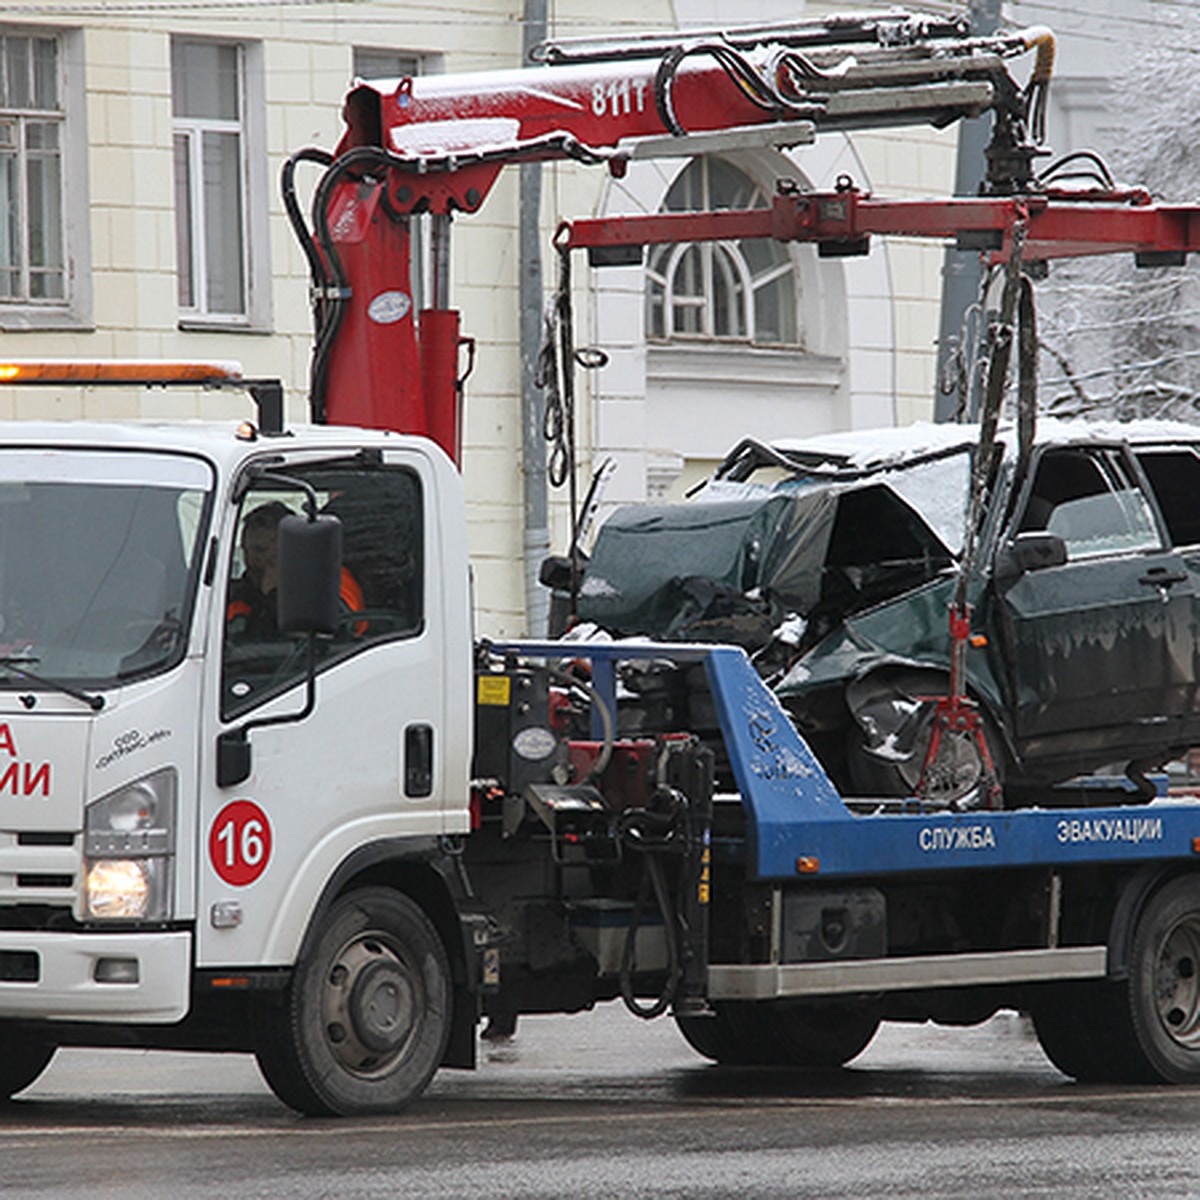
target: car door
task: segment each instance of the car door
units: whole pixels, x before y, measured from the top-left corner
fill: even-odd
[[[1127,448],[1121,445],[1045,446],[1032,463],[1031,482],[1014,523],[1015,533],[1043,531],[1063,539],[1067,561],[997,579],[998,606],[1003,632],[1014,729],[1025,756],[1062,755],[1075,749],[1090,762],[1115,761],[1177,741],[1184,714],[1192,704],[1195,647],[1192,578],[1180,554],[1168,546],[1157,509]],[[1097,756],[1111,748],[1112,760]]]
[[[1189,575],[1193,604],[1193,629],[1200,628],[1200,505],[1196,502],[1200,493],[1200,445],[1177,441],[1135,446],[1133,452],[1150,485],[1167,529],[1172,546],[1177,550]],[[1192,672],[1193,688],[1192,697],[1185,710],[1185,737],[1189,745],[1200,743],[1200,713],[1195,702],[1195,681],[1200,678],[1200,638],[1198,638]]]

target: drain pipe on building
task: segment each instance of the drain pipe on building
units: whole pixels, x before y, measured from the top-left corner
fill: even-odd
[[[546,455],[543,427],[544,398],[535,380],[543,330],[543,287],[541,222],[542,164],[526,163],[519,167],[519,285],[522,398],[522,443],[525,610],[526,636],[546,637],[549,623],[549,592],[538,582],[539,570],[550,549]],[[547,38],[547,0],[523,0],[522,66],[528,63],[531,48]]]

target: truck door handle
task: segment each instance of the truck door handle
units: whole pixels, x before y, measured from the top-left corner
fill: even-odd
[[[429,797],[433,789],[433,728],[427,724],[414,724],[406,727],[404,738],[404,793],[411,798]]]
[[[1187,572],[1172,571],[1164,567],[1150,568],[1138,581],[1144,585],[1167,588],[1177,583],[1187,582],[1188,577]]]

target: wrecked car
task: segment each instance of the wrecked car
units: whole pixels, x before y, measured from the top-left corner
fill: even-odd
[[[977,439],[975,427],[921,425],[767,445],[747,440],[734,449],[692,501],[617,509],[601,527],[578,587],[577,616],[616,635],[738,643],[750,652],[844,795],[927,796],[953,805],[978,787],[988,768],[977,736],[942,737],[936,761],[927,762],[933,704],[947,692],[950,655],[948,612],[964,562],[965,529]],[[1196,689],[1200,670],[1200,429],[1172,423],[1061,423],[1043,420],[1027,461],[1019,461],[1014,430],[1001,427],[970,562],[965,564],[971,618],[964,677],[1008,805],[1065,801],[1054,786],[1085,773],[1123,772],[1134,800],[1153,794],[1145,774],[1200,742]]]

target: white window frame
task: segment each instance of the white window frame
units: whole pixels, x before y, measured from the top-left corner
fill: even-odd
[[[172,147],[179,134],[188,138],[190,192],[193,304],[179,307],[179,329],[267,332],[271,326],[269,216],[263,51],[261,43],[178,35],[171,44],[201,44],[233,46],[238,53],[240,111],[236,120],[172,116]],[[241,313],[209,310],[206,303],[207,287],[204,222],[194,216],[202,210],[203,175],[200,166],[202,135],[207,132],[239,134],[239,185],[241,189],[241,237],[244,309]],[[184,218],[177,208],[175,218],[177,222]]]
[[[419,75],[433,73],[431,59],[437,57],[425,55],[415,51],[374,46],[356,46],[352,47],[352,74],[355,79],[370,79],[386,77],[377,72],[365,70],[365,59],[373,57],[380,61],[386,58],[395,60],[396,65],[412,64],[415,69],[405,74]],[[385,73],[388,77],[392,73]]]
[[[84,40],[82,31],[2,22],[0,32],[8,36],[56,39],[58,46],[58,91],[60,107],[56,112],[60,124],[62,243],[64,270],[64,297],[44,300],[27,296],[0,300],[0,332],[91,329],[92,311],[90,218],[88,202],[88,146],[86,128],[86,93],[84,79]],[[42,110],[0,110],[20,118],[53,119],[56,114]],[[20,237],[26,238],[26,216],[22,211]]]
[[[724,240],[713,242],[681,243],[651,254],[646,268],[647,286],[647,339],[654,346],[725,343],[750,345],[774,351],[803,352],[806,346],[801,277],[794,254],[785,246],[779,260],[754,273],[738,241]],[[757,297],[759,292],[786,277],[791,293],[791,339],[761,341],[757,324]],[[682,171],[698,170],[702,194],[701,210],[712,210],[710,171],[715,161],[740,174],[753,189],[756,210],[770,206],[769,193],[741,164],[718,155],[696,157]],[[733,332],[718,332],[716,304],[718,274],[724,277],[727,290],[736,295],[738,328]],[[675,290],[685,263],[699,264],[699,294],[679,294]],[[662,333],[651,333],[651,307],[657,297],[662,306]],[[684,311],[694,311],[699,328],[692,332],[679,327],[679,314]]]

